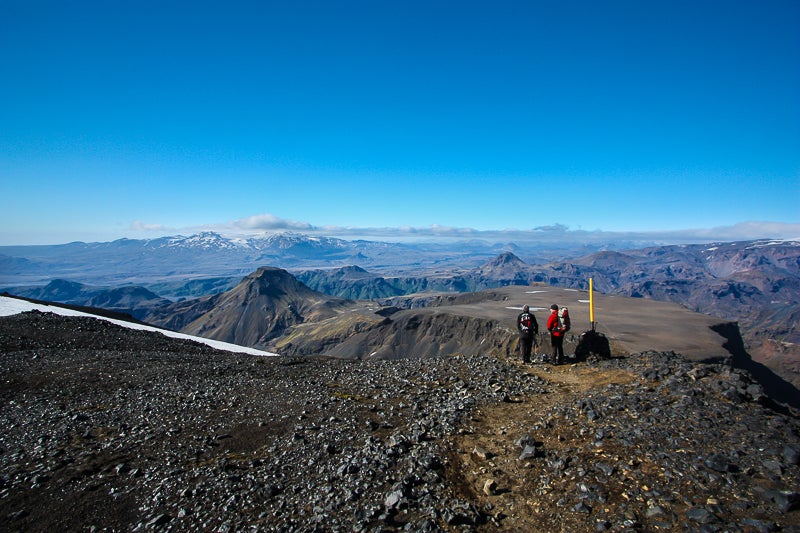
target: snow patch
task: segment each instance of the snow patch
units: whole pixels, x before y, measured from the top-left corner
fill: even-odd
[[[19,299],[0,296],[0,316],[8,316],[35,310],[43,312],[48,312],[64,316],[73,316],[88,317],[103,320],[131,329],[148,331],[160,333],[168,337],[195,341],[212,347],[216,349],[232,352],[264,356],[277,356],[278,354],[214,340],[202,338],[144,325],[99,316],[60,307],[34,303]]]
[[[800,243],[798,239],[786,239],[782,240],[772,240],[758,241],[747,247],[747,249],[754,249],[772,246],[785,245],[796,246],[800,246]]]

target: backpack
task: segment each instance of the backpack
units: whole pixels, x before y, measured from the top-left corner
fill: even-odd
[[[532,315],[528,313],[523,313],[520,319],[521,331],[526,332],[530,332],[532,328]]]
[[[571,323],[567,307],[561,307],[558,313],[558,319],[559,327],[565,332],[569,331]]]

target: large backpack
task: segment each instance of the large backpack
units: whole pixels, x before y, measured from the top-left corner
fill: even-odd
[[[525,333],[532,333],[533,327],[533,316],[529,313],[523,313],[520,318],[521,331]]]
[[[571,323],[567,307],[561,307],[558,313],[559,328],[565,332],[569,331],[570,327],[571,327]]]

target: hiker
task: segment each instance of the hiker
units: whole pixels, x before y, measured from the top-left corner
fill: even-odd
[[[554,304],[550,306],[551,312],[547,322],[547,328],[551,334],[551,343],[553,351],[553,360],[554,364],[559,365],[562,363],[564,357],[563,346],[563,342],[565,333],[568,328],[560,321],[558,305]]]
[[[535,337],[538,333],[538,324],[535,316],[531,313],[528,305],[524,305],[520,314],[517,318],[517,325],[519,333],[519,343],[523,362],[527,363],[531,362],[531,350]]]

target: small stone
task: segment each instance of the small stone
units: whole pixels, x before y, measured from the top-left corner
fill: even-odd
[[[384,501],[384,507],[387,509],[393,509],[397,508],[402,500],[403,496],[401,491],[397,490],[389,493],[386,497]]]
[[[661,507],[657,505],[647,508],[646,515],[648,518],[652,518],[657,516],[661,516],[665,514],[664,509]]]
[[[771,460],[767,460],[763,462],[763,467],[769,472],[779,475],[783,475],[783,465],[779,461]]]
[[[536,457],[537,453],[536,447],[531,445],[527,445],[524,449],[519,457],[519,460],[525,460]]]
[[[495,495],[497,488],[497,482],[493,479],[487,479],[484,483],[483,488],[483,492],[487,495]]]
[[[592,510],[592,508],[585,503],[586,502],[581,501],[572,508],[573,511],[579,513],[590,514]]]
[[[773,498],[778,507],[779,511],[783,513],[787,513],[795,510],[800,509],[800,493],[785,491],[778,491]]]
[[[751,526],[756,532],[761,533],[769,533],[777,530],[777,526],[775,522],[768,522],[760,520],[747,518],[742,520],[743,525]]]
[[[26,510],[20,510],[10,513],[7,517],[12,520],[17,520],[26,517],[30,513]]]
[[[525,435],[516,440],[514,444],[518,447],[523,448],[526,446],[531,445],[535,445],[535,439],[529,435]]]
[[[595,529],[598,532],[602,532],[610,530],[612,526],[611,522],[602,519],[597,521]]]
[[[701,508],[693,508],[686,511],[686,516],[688,519],[701,524],[708,524],[716,521],[716,517],[712,513],[705,509]]]
[[[155,517],[146,523],[147,528],[153,528],[160,527],[165,525],[171,521],[171,517],[166,514],[160,514]]]
[[[731,471],[731,466],[729,460],[724,455],[720,454],[711,454],[705,461],[706,466],[711,469],[715,471],[724,473]]]
[[[39,485],[48,481],[49,481],[50,477],[46,475],[38,474],[37,474],[32,480],[34,484]]]
[[[613,474],[614,470],[614,466],[606,463],[597,463],[594,467],[601,471],[604,475],[609,476]]]
[[[473,450],[473,454],[480,459],[485,460],[489,459],[493,456],[488,451],[481,447],[475,447]]]
[[[792,465],[796,465],[800,464],[800,446],[794,445],[785,445],[783,451],[783,457],[787,464]]]

